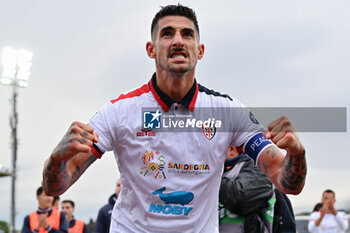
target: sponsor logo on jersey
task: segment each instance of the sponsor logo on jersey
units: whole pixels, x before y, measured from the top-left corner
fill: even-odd
[[[204,124],[202,127],[202,131],[205,137],[209,140],[210,140],[215,136],[216,132],[216,128],[215,126],[211,127],[204,127]]]
[[[154,132],[150,129],[141,129],[141,131],[136,133],[136,136],[141,137],[145,137],[149,136],[148,137],[152,136],[156,136],[156,132]]]
[[[210,165],[205,163],[193,163],[173,162],[175,161],[168,162],[168,159],[162,154],[159,151],[147,150],[141,155],[143,166],[139,170],[139,174],[145,177],[152,177],[156,179],[167,179],[167,174],[186,175],[205,175],[210,173]]]
[[[209,164],[189,164],[173,163],[168,163],[168,167],[169,169],[186,170],[210,170]]]
[[[145,166],[141,167],[139,173],[144,176],[151,175],[156,179],[166,179],[166,175],[164,169],[166,164],[165,160],[165,156],[161,155],[158,151],[154,152],[151,150],[147,150],[142,156],[142,160],[144,165]]]
[[[159,195],[160,200],[161,200],[165,203],[163,204],[151,203],[149,207],[148,212],[153,213],[155,213],[167,215],[182,215],[187,216],[189,213],[193,208],[194,207],[190,207],[184,206],[190,203],[193,199],[195,195],[191,192],[183,191],[178,191],[167,193],[163,193],[166,189],[166,187],[163,187],[151,193],[154,195]]]
[[[184,175],[184,174],[191,175],[200,175],[209,174],[210,172],[210,168],[209,164],[188,164],[173,162],[169,162],[167,167],[167,171],[170,173],[178,173]]]

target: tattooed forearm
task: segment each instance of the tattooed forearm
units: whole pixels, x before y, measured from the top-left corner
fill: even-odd
[[[270,147],[266,149],[266,153],[267,155],[271,155],[272,159],[273,158],[276,156],[278,149],[274,146],[270,146]]]
[[[93,153],[81,166],[76,166],[75,170],[72,175],[72,183],[74,183],[84,172],[97,158]]]
[[[288,155],[284,158],[280,182],[286,189],[293,191],[300,191],[302,188],[304,184],[307,171],[307,168],[305,156],[305,151],[303,150],[300,154],[296,155],[292,155],[286,154]]]
[[[266,164],[262,164],[262,170],[266,175],[268,172],[268,166]]]
[[[52,195],[60,194],[64,192],[69,186],[70,181],[69,176],[67,170],[67,162],[65,161],[58,164],[55,164],[54,160],[50,157],[44,169],[43,174],[43,180],[42,184],[44,189],[47,194]]]

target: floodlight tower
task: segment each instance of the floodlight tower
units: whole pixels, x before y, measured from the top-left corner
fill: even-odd
[[[0,78],[0,84],[12,86],[13,91],[12,100],[12,114],[10,117],[11,137],[12,149],[12,160],[11,183],[11,205],[10,228],[10,232],[15,233],[15,218],[16,214],[15,201],[15,194],[16,172],[17,148],[17,124],[18,120],[17,109],[17,87],[27,87],[30,74],[31,62],[33,55],[31,52],[23,49],[17,50],[13,49],[9,47],[5,47],[3,51],[2,58],[2,62],[3,70],[2,75]]]

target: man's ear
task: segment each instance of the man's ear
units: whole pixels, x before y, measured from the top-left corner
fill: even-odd
[[[204,51],[205,49],[204,44],[199,44],[198,47],[198,60],[201,60],[204,55]]]
[[[146,50],[149,57],[155,59],[156,57],[155,49],[154,47],[154,43],[150,41],[148,42],[147,42],[146,46]]]

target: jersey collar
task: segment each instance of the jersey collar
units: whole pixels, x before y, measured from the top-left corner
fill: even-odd
[[[167,112],[171,107],[176,102],[173,100],[158,87],[156,83],[156,73],[154,73],[151,79],[148,84],[151,91],[156,100],[165,112]],[[182,100],[178,103],[182,105],[189,110],[193,112],[195,105],[198,93],[198,85],[195,79],[193,85],[189,91]]]

